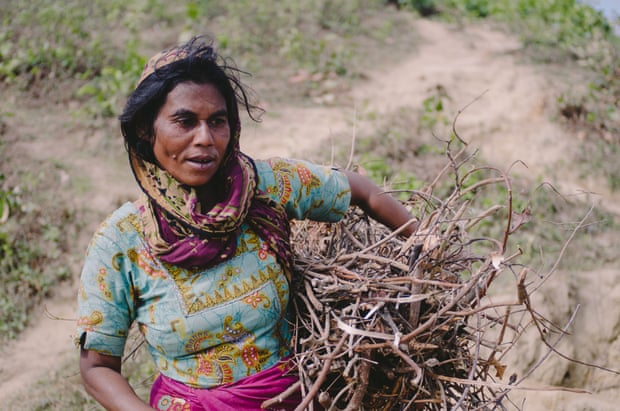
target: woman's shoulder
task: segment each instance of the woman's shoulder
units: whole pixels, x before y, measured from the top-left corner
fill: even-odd
[[[100,224],[95,233],[95,237],[103,237],[116,242],[124,242],[120,240],[123,238],[127,240],[141,235],[141,226],[138,207],[134,202],[126,202],[112,213]]]
[[[254,160],[258,175],[260,176],[266,173],[271,173],[281,168],[286,166],[291,167],[294,161],[289,159],[278,157],[271,157],[273,158],[259,159]]]
[[[269,159],[255,160],[255,164],[258,178],[258,185],[260,190],[269,193],[274,194],[278,191],[286,190],[290,191],[291,185],[295,185],[295,181],[298,174],[298,169],[299,161],[280,157],[267,158]]]
[[[126,202],[117,209],[107,216],[103,223],[111,224],[115,225],[126,220],[131,220],[139,218],[139,212],[137,204],[134,202]]]
[[[286,176],[299,178],[303,181],[304,179],[309,177],[313,174],[321,175],[334,173],[336,169],[332,167],[313,163],[306,160],[276,157],[260,160],[254,160],[259,178],[277,178],[280,176]]]
[[[274,157],[263,160],[255,160],[255,163],[259,180],[262,185],[280,181],[283,179],[292,181],[303,186],[314,185],[318,183],[327,181],[341,174],[337,168],[332,166],[313,163],[305,160]]]
[[[259,190],[268,195],[275,201],[284,205],[290,218],[308,218],[323,221],[335,221],[341,218],[343,214],[349,206],[350,200],[350,187],[346,175],[334,167],[326,165],[321,165],[298,159],[273,158],[256,162]]]

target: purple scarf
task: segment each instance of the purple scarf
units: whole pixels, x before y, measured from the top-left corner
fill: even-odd
[[[291,269],[293,260],[289,239],[290,233],[289,223],[284,207],[258,190],[255,164],[250,158],[239,151],[237,143],[223,163],[217,177],[217,197],[224,198],[211,209],[202,213],[195,189],[181,184],[166,171],[155,164],[143,160],[135,155],[130,155],[132,170],[144,194],[138,203],[145,237],[153,254],[165,262],[189,269],[211,267],[229,259],[234,255],[241,225],[246,222],[270,247],[287,273]]]

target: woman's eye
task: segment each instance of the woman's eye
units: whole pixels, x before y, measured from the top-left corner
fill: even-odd
[[[180,118],[176,120],[176,123],[185,128],[187,128],[192,126],[195,124],[195,120],[191,118]]]
[[[217,117],[210,120],[210,125],[211,127],[215,127],[217,128],[225,126],[227,123],[227,118],[223,117]]]

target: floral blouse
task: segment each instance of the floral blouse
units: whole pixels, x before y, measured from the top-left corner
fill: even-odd
[[[289,284],[282,268],[269,248],[248,225],[242,225],[235,256],[223,263],[205,271],[192,271],[164,263],[150,253],[142,233],[138,211],[134,203],[126,203],[103,222],[90,243],[83,268],[78,298],[78,320],[76,343],[85,349],[122,357],[130,325],[136,321],[148,345],[148,349],[161,373],[173,379],[194,387],[209,388],[233,382],[271,366],[290,352],[290,331],[286,316],[289,299]],[[331,168],[300,161],[277,158],[256,162],[259,189],[284,205],[290,218],[333,222],[342,219],[350,203],[350,189],[346,175]]]

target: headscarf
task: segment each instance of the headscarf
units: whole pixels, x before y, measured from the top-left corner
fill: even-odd
[[[250,226],[266,243],[275,254],[288,276],[293,262],[290,244],[290,226],[284,207],[257,189],[257,172],[253,160],[241,152],[239,146],[239,126],[237,132],[232,136],[228,152],[215,176],[213,196],[222,199],[209,210],[202,212],[195,188],[182,184],[169,173],[158,165],[145,160],[130,150],[130,164],[136,179],[144,194],[139,200],[139,210],[145,237],[152,253],[165,262],[189,269],[211,267],[226,261],[234,256],[242,224],[248,222]],[[151,75],[157,75],[157,70],[165,65],[181,60],[188,55],[184,49],[174,48],[156,55],[149,60],[138,84]]]

